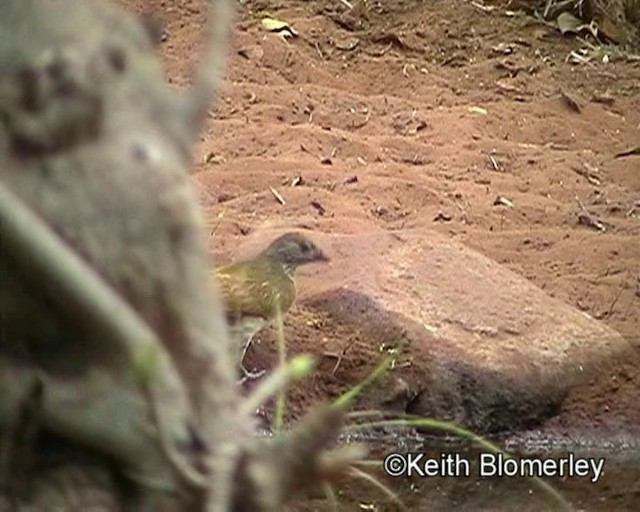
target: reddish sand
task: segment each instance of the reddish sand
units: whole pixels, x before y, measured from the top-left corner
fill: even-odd
[[[640,327],[640,155],[615,158],[617,152],[640,145],[640,66],[637,60],[603,62],[601,55],[579,65],[565,60],[584,45],[520,12],[508,16],[506,2],[495,2],[496,9],[487,13],[468,2],[400,0],[392,2],[355,2],[364,7],[348,14],[341,1],[242,1],[224,88],[194,151],[194,179],[200,191],[210,230],[212,255],[219,260],[228,257],[244,236],[268,226],[299,226],[326,232],[348,232],[365,225],[393,230],[426,225],[466,244],[532,280],[549,293],[603,321],[638,346]],[[324,354],[315,380],[291,391],[290,409],[297,413],[314,401],[333,396],[365,374],[379,349],[327,318],[311,317],[301,302],[286,319],[291,351]],[[636,430],[640,422],[640,364],[633,362],[608,370],[589,384],[573,390],[551,426],[560,430],[585,429],[595,433]],[[157,17],[167,29],[162,49],[171,83],[184,86],[198,57],[205,14],[200,1],[125,0],[126,4]],[[290,23],[301,36],[287,39],[262,29],[258,18],[267,8],[271,15]],[[275,361],[275,350],[267,333],[247,361],[262,367]],[[603,232],[577,221],[582,206],[607,229]],[[514,207],[493,204],[498,195],[514,203]],[[287,201],[281,206],[269,189],[276,188]],[[338,369],[331,354],[345,350]],[[296,187],[289,186],[296,177],[303,178]]]

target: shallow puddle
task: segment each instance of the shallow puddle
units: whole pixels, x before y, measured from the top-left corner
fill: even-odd
[[[571,445],[564,439],[539,438],[533,434],[501,440],[500,445],[507,446],[516,459],[508,462],[488,450],[472,447],[469,442],[449,441],[438,439],[389,435],[377,440],[368,439],[367,443],[371,450],[370,460],[376,459],[380,463],[367,469],[379,478],[394,491],[408,510],[446,511],[451,510],[521,511],[561,510],[596,511],[640,510],[640,448],[626,439],[594,441],[579,440]],[[392,511],[402,509],[389,498],[364,483],[351,480],[344,483],[338,495],[342,510]],[[294,510],[324,510],[319,501],[310,500]],[[395,477],[385,476],[382,470],[383,460],[401,474]],[[532,472],[544,475],[540,480],[523,476]]]

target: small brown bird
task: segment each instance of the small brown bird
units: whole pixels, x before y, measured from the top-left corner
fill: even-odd
[[[278,306],[282,315],[290,308],[296,298],[296,289],[294,277],[295,271],[299,266],[314,262],[329,261],[324,253],[308,238],[298,233],[287,233],[276,239],[263,251],[253,258],[236,262],[215,269],[219,292],[226,309],[226,314],[231,336],[242,348],[240,359],[240,366],[246,378],[255,378],[261,375],[248,373],[243,364],[243,360],[255,334],[276,318]]]

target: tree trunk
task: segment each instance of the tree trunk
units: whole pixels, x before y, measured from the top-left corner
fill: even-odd
[[[229,2],[219,1],[211,24],[207,48],[190,90],[179,97],[166,86],[150,33],[133,16],[100,0],[0,0],[0,483],[0,505],[33,505],[36,509],[167,510],[278,510],[290,492],[322,476],[328,462],[313,464],[340,427],[341,412],[334,408],[323,409],[289,436],[270,442],[255,440],[250,416],[235,383],[235,369],[217,296],[211,288],[201,213],[187,173],[190,148],[220,78],[231,16]],[[307,433],[322,434],[310,444]],[[306,456],[303,467],[297,454]]]

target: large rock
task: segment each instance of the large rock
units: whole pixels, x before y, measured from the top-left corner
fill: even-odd
[[[496,431],[520,426],[551,415],[563,399],[569,388],[584,381],[630,349],[621,335],[584,313],[550,296],[526,279],[478,253],[435,232],[424,230],[393,232],[377,230],[359,234],[327,235],[314,232],[313,237],[332,257],[330,265],[306,269],[304,305],[321,310],[367,334],[374,343],[402,342],[412,365],[410,372],[416,392],[407,408],[409,412],[454,421],[479,431]],[[243,246],[249,253],[267,243],[277,232],[262,232]],[[399,378],[404,370],[399,368],[396,373]]]

